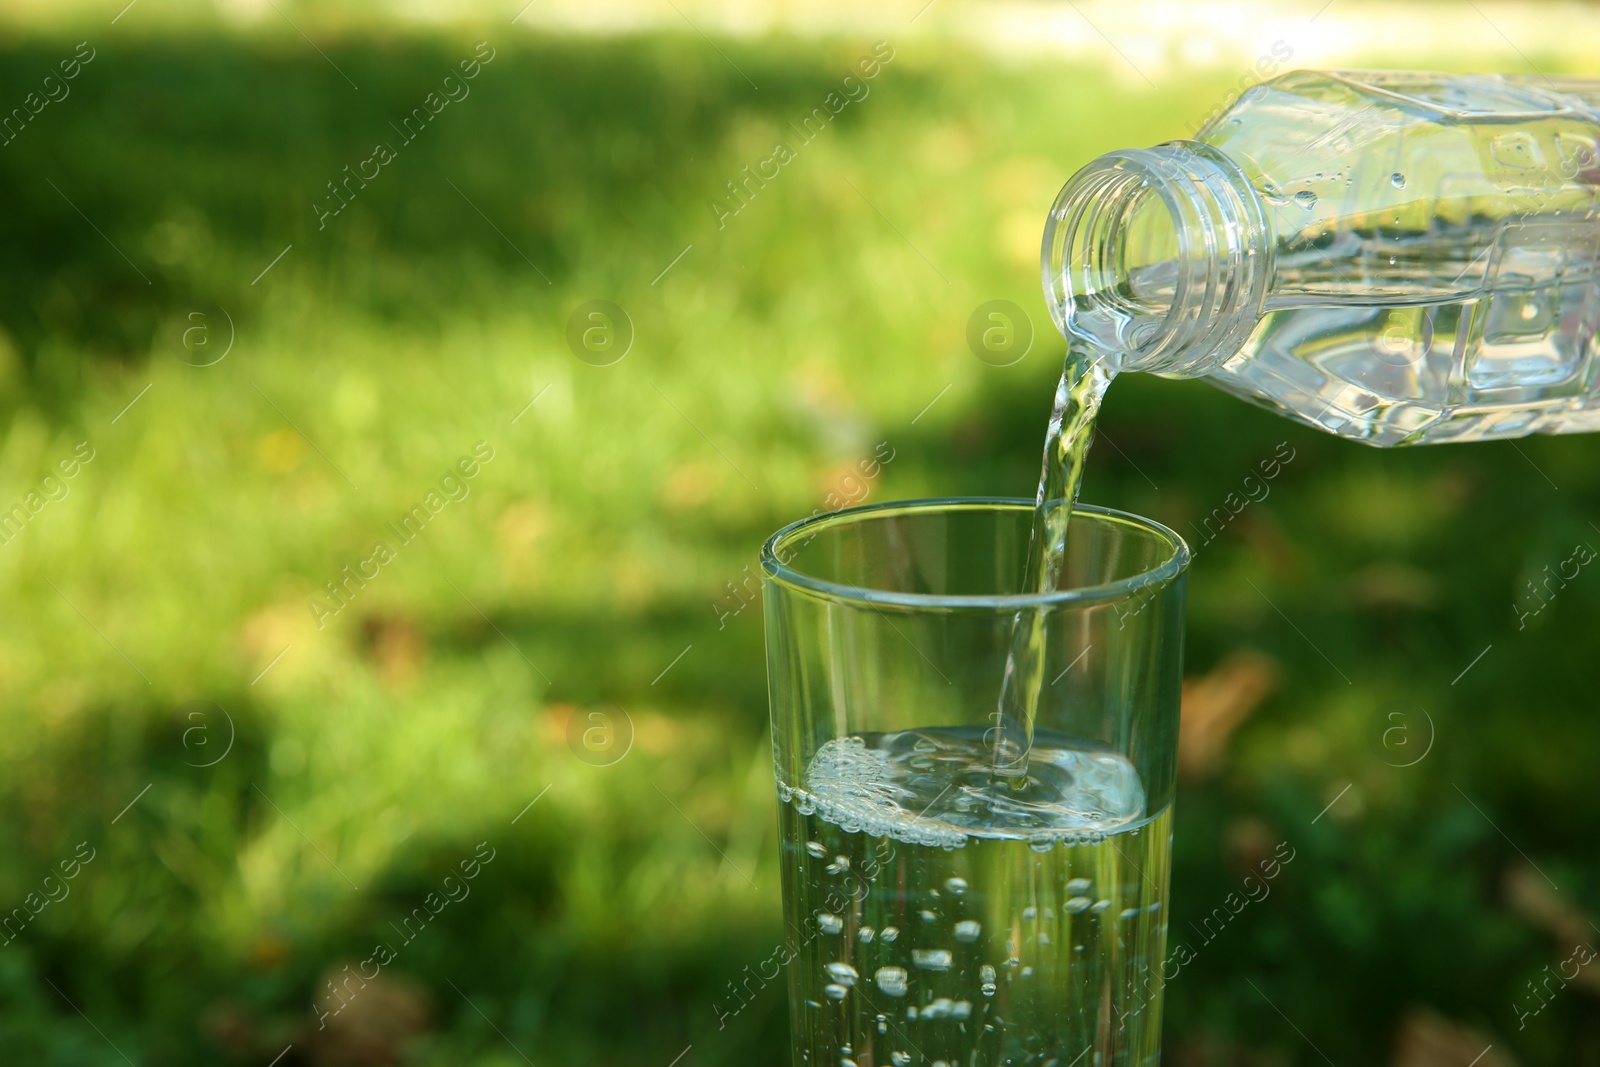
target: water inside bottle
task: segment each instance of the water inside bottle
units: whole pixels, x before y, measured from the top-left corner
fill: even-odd
[[[1276,408],[1326,431],[1383,444],[1479,440],[1540,431],[1575,432],[1600,429],[1600,411],[1568,404],[1593,389],[1595,336],[1600,324],[1600,235],[1588,219],[1484,220],[1388,236],[1341,233],[1340,240],[1371,246],[1340,256],[1278,261],[1279,288],[1246,344],[1211,379],[1222,388]],[[1401,264],[1432,291],[1410,292],[1404,278],[1392,273]],[[1296,294],[1315,288],[1324,294],[1315,307]]]

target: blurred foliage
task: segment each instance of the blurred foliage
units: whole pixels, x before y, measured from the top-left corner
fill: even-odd
[[[20,906],[85,841],[95,856],[0,952],[0,1049],[20,1064],[276,1063],[640,1064],[778,1063],[786,1024],[776,988],[719,1030],[714,1004],[780,937],[760,612],[727,613],[766,533],[821,506],[879,440],[896,450],[869,496],[1030,494],[1059,355],[1037,293],[1039,221],[1060,182],[1095,153],[1187,133],[1234,78],[1133,90],[1095,69],[997,63],[943,47],[901,47],[869,88],[721,227],[710,203],[841,83],[871,41],[494,38],[494,60],[409,144],[392,131],[477,44],[450,36],[246,37],[197,33],[172,38],[98,35],[96,58],[0,152],[1,508],[55,494],[0,551],[0,907]],[[1595,991],[1572,986],[1519,1029],[1528,983],[1568,956],[1551,912],[1585,923],[1600,900],[1593,654],[1600,574],[1586,570],[1520,631],[1513,610],[1528,581],[1600,536],[1596,441],[1577,437],[1384,453],[1320,436],[1195,384],[1130,379],[1111,390],[1084,497],[1163,519],[1196,543],[1188,664],[1197,675],[1243,648],[1269,656],[1281,684],[1228,742],[1219,770],[1184,785],[1178,811],[1172,933],[1198,949],[1168,991],[1167,1061],[1184,1065],[1384,1062],[1418,1008],[1470,1027],[1523,1064],[1600,1065]],[[310,607],[483,441],[494,458],[331,619]],[[966,316],[992,298],[1029,308],[1039,335],[1026,360],[996,369],[965,350]],[[616,366],[591,367],[566,348],[568,314],[592,298],[622,304],[637,336]],[[1237,888],[1257,849],[1285,839],[1297,852],[1270,892],[1209,943],[1186,931]],[[15,37],[0,46],[0,106],[19,105],[84,35]],[[1295,452],[1270,489],[1211,539],[1202,524],[1283,441]],[[396,958],[323,1029],[313,1002],[383,941]],[[398,156],[320,230],[314,205],[381,140]],[[572,740],[597,711],[631,727],[631,750],[611,767],[582,762]],[[412,942],[402,926],[483,843],[494,857]],[[1557,904],[1512,908],[1505,887],[1535,863]],[[229,355],[201,368],[180,340],[198,322]],[[85,440],[94,453],[57,494],[44,479]]]

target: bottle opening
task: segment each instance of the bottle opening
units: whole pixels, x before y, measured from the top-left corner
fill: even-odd
[[[1153,149],[1113,153],[1091,163],[1070,180],[1059,195],[1047,221],[1043,251],[1043,281],[1053,317],[1064,335],[1085,345],[1117,369],[1139,369],[1178,377],[1209,373],[1244,342],[1259,315],[1271,258],[1265,219],[1253,189],[1234,165],[1209,146],[1180,142]]]
[[[1160,334],[1175,299],[1178,223],[1148,179],[1134,170],[1114,169],[1087,176],[1077,187],[1071,201],[1052,213],[1054,248],[1046,246],[1046,285],[1059,329],[1090,342],[1102,355],[1119,360],[1132,349],[1143,347]]]
[[[1141,179],[1127,196],[1120,233],[1114,244],[1114,272],[1120,281],[1129,314],[1134,320],[1153,317],[1165,318],[1171,311],[1176,298],[1178,263],[1183,254],[1180,244],[1179,220],[1148,182]]]

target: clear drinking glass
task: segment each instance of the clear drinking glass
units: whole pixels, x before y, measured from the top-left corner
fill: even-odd
[[[1188,546],[1173,532],[1142,517],[1081,505],[1075,509],[1059,589],[1045,595],[1021,595],[1033,504],[1023,500],[970,499],[898,503],[851,509],[798,522],[774,534],[763,550],[769,682],[780,821],[792,1055],[794,1067],[1041,1065],[1155,1065],[1158,1059]],[[1047,613],[1047,669],[1024,779],[995,776],[990,736],[1015,622],[1025,608]]]

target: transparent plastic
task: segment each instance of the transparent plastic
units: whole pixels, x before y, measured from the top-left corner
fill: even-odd
[[[1043,280],[1052,315],[1068,340],[1118,370],[1141,370],[1172,377],[1205,376],[1218,387],[1326,431],[1381,446],[1600,430],[1600,81],[1511,76],[1354,71],[1289,73],[1250,89],[1191,140],[1111,153],[1086,166],[1060,191],[1044,235]]]

